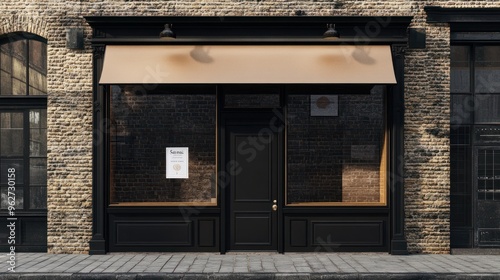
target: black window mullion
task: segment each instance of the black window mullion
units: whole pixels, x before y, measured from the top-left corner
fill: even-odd
[[[24,210],[28,210],[30,207],[30,124],[29,115],[30,109],[25,109],[23,113],[24,116],[23,129],[24,146],[23,151],[24,175]]]
[[[26,61],[26,95],[29,95],[29,89],[30,85],[29,78],[30,75],[29,74],[30,65],[29,50],[30,40],[26,40],[25,48],[24,53],[25,51]]]
[[[470,45],[469,57],[470,69],[470,87],[473,105],[474,110],[473,111],[471,115],[471,123],[475,125],[476,119],[476,98],[475,77],[475,62],[476,48],[476,44],[471,44],[473,45]]]

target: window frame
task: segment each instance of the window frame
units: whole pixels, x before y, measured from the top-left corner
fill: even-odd
[[[28,97],[34,98],[35,97],[46,97],[47,93],[44,95],[30,95],[30,51],[29,53],[30,45],[30,41],[37,41],[45,44],[46,52],[47,52],[48,42],[45,38],[39,36],[31,33],[19,32],[15,32],[0,36],[0,46],[6,44],[24,40],[26,40],[26,44],[23,51],[25,55],[26,63],[25,69],[26,77],[25,86],[26,84],[26,91],[24,95],[20,95],[8,94],[0,94],[0,98],[4,98],[13,97],[17,98]],[[45,53],[45,66],[48,68],[48,53]]]
[[[468,123],[451,123],[451,125],[500,125],[500,120],[492,122],[476,121],[477,117],[475,112],[480,110],[480,108],[476,108],[477,103],[475,99],[479,96],[500,96],[500,90],[496,92],[486,93],[476,92],[476,77],[475,73],[476,63],[476,50],[478,47],[491,46],[499,46],[500,48],[500,43],[495,41],[491,42],[477,42],[459,41],[451,44],[451,48],[455,46],[467,46],[469,49],[469,92],[453,92],[451,85],[451,63],[450,63],[450,94],[452,99],[454,95],[455,96],[469,96],[472,100],[472,111],[469,116],[471,121]],[[452,114],[451,118],[455,117]],[[451,62],[451,57],[450,58],[450,62]]]
[[[390,166],[389,167],[390,159],[390,153],[391,145],[390,140],[388,103],[390,99],[388,95],[390,86],[384,85],[384,89],[382,94],[383,102],[383,131],[384,129],[383,142],[381,148],[381,153],[379,169],[380,171],[380,198],[379,202],[306,202],[290,203],[288,199],[288,136],[289,118],[286,116],[285,131],[285,186],[283,196],[284,194],[284,206],[292,208],[309,207],[332,207],[336,208],[343,207],[385,207],[389,206],[389,200]],[[288,95],[303,95],[306,93],[288,93]],[[288,115],[288,102],[285,107],[286,111],[286,115]],[[317,93],[308,93],[306,95],[314,95]],[[332,93],[324,93],[327,94],[334,94]]]
[[[184,201],[142,202],[138,201],[126,202],[113,202],[113,180],[114,176],[112,150],[113,137],[111,132],[112,124],[107,125],[107,129],[106,144],[107,148],[105,162],[107,166],[108,177],[106,175],[106,191],[107,199],[105,204],[108,209],[115,209],[131,207],[133,208],[148,207],[163,207],[168,208],[189,207],[212,208],[216,208],[220,207],[220,186],[218,170],[218,152],[219,114],[219,101],[220,95],[215,88],[209,87],[200,87],[189,85],[186,90],[185,85],[176,85],[166,87],[177,95],[193,94],[208,95],[213,95],[215,98],[215,128],[213,132],[215,143],[214,151],[215,153],[214,165],[215,169],[215,198],[212,198],[211,201]],[[132,86],[142,94],[166,94],[160,92],[165,87],[158,85],[153,89],[149,89],[141,85],[125,84],[127,85],[106,85],[105,88],[108,93],[112,92],[111,86]],[[107,119],[111,121],[112,109],[112,94],[105,94],[105,98],[107,105]]]
[[[41,42],[47,46],[48,41],[44,38],[31,33],[21,32],[14,32],[0,36],[0,45],[23,40],[27,41],[24,51],[26,58],[26,91],[24,95],[16,95],[12,94],[4,95],[0,95],[0,113],[21,112],[23,115],[23,155],[15,158],[22,158],[24,166],[23,169],[23,209],[16,209],[16,212],[22,215],[29,215],[33,214],[38,215],[45,215],[47,211],[47,205],[45,208],[31,209],[30,200],[31,185],[30,182],[30,131],[31,130],[29,116],[31,110],[47,110],[47,94],[43,95],[29,95],[29,75],[30,65],[29,42],[32,40]],[[48,185],[46,181],[44,185],[38,184],[32,187],[43,187],[47,189]],[[46,54],[44,63],[48,67],[48,54]],[[46,153],[44,158],[48,158]],[[9,157],[1,157],[2,159]],[[40,158],[39,156],[34,158]]]

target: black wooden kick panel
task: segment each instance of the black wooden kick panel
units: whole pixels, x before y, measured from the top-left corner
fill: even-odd
[[[129,221],[128,220],[115,222],[116,230],[116,240],[117,244],[130,245],[150,245],[159,246],[163,245],[174,246],[193,246],[192,222],[178,221]]]
[[[388,239],[387,218],[382,217],[296,217],[287,216],[285,219],[285,251],[324,251],[328,252],[345,251],[388,251]]]
[[[184,251],[219,251],[219,222],[218,217],[192,217],[188,220],[178,216],[151,216],[123,215],[112,214],[110,217],[110,241],[109,248],[111,252],[130,251],[149,251],[153,252]]]
[[[7,220],[4,216],[0,220],[0,252],[10,252],[10,246],[15,246],[17,252],[47,252],[47,217],[31,217],[18,215],[17,219],[15,222],[15,239],[10,240],[15,240],[15,244],[9,243],[9,238],[11,235],[10,229],[7,227],[12,221]]]

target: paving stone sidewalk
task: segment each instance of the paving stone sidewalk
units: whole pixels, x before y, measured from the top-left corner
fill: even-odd
[[[284,254],[270,253],[231,253],[223,255],[216,253],[133,253],[98,255],[78,255],[31,253],[16,253],[16,262],[15,273],[6,272],[9,266],[7,255],[3,252],[0,256],[1,267],[0,279],[500,279],[500,255],[419,255],[395,256],[382,253],[288,253]]]

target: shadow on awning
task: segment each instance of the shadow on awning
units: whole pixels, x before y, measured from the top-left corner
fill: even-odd
[[[208,45],[204,46],[168,45],[108,45],[106,48],[102,73],[99,83],[104,84],[373,84],[396,84],[390,45],[371,45],[363,46],[345,45],[325,46],[239,45]]]

